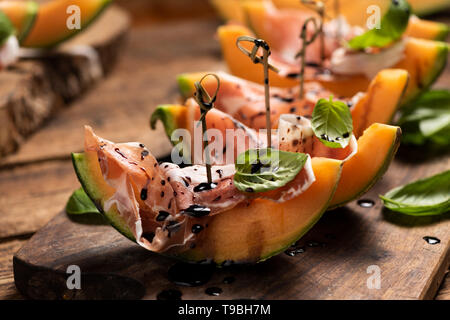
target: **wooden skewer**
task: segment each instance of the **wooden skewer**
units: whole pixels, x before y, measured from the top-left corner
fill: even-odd
[[[269,69],[275,72],[279,70],[270,64],[269,65],[268,59],[270,55],[270,48],[266,41],[247,36],[242,36],[237,39],[236,44],[239,49],[245,54],[252,59],[253,63],[260,63],[263,65],[264,77],[265,99],[266,116],[266,120],[267,140],[268,148],[271,148],[271,138],[270,99]],[[241,46],[241,42],[248,42],[253,43],[253,47],[251,51]],[[258,56],[257,54],[260,47],[263,51],[263,56]]]
[[[208,150],[209,142],[206,136],[207,129],[206,116],[207,112],[211,110],[214,106],[220,86],[220,79],[217,75],[213,74],[205,74],[201,79],[201,80],[194,83],[196,90],[194,97],[200,107],[201,116],[200,119],[202,126],[202,134],[203,146],[205,154],[206,169],[208,184],[212,184],[211,162]],[[202,84],[203,80],[209,76],[213,76],[217,81],[217,88],[212,98],[210,96]],[[207,99],[205,102],[205,98]]]

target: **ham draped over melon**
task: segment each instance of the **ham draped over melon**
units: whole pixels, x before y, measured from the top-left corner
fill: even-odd
[[[267,199],[277,202],[283,202],[288,201],[298,196],[310,187],[315,180],[310,156],[302,169],[293,180],[283,187],[276,190],[259,193],[248,193],[240,192],[233,183],[235,168],[233,164],[212,167],[212,180],[216,187],[204,190],[198,187],[207,182],[205,166],[198,165],[182,168],[172,163],[159,163],[144,145],[137,143],[124,143],[116,144],[95,135],[90,127],[85,127],[85,154],[94,153],[97,157],[103,179],[113,190],[112,196],[105,200],[103,207],[106,212],[114,206],[128,226],[137,242],[149,250],[157,252],[163,252],[173,247],[185,248],[195,241],[196,235],[207,225],[208,218],[218,214],[224,214],[238,205],[245,202],[249,204],[255,199]]]
[[[326,146],[314,135],[309,117],[301,116],[293,114],[282,114],[278,120],[278,130],[273,129],[272,140],[272,147],[285,151],[301,153],[306,153],[313,157],[325,157],[344,161],[350,159],[357,151],[357,144],[355,136],[352,135],[349,145],[345,148],[331,148]],[[237,156],[239,154],[250,148],[267,147],[267,137],[265,131],[260,132],[256,129],[248,127],[242,123],[234,119],[226,113],[217,109],[212,109],[206,116],[207,127],[219,130],[220,135],[224,137],[221,141],[222,145],[216,146],[219,150],[223,150],[223,154],[219,154],[213,153],[211,161],[216,164],[233,163]],[[202,137],[201,130],[195,125],[200,118],[200,107],[193,99],[189,99],[186,104],[187,112],[188,124],[192,139],[190,144],[187,147],[188,151],[194,152],[193,145],[201,146],[202,142]],[[228,129],[228,135],[234,133],[234,139],[225,139]],[[191,161],[198,159],[202,160],[198,153],[196,157],[191,154]],[[226,155],[230,152],[234,152],[232,158]],[[207,139],[212,140],[211,134]],[[196,151],[202,153],[202,149]]]

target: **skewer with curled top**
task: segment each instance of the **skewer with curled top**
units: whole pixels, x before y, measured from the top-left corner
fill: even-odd
[[[260,63],[263,65],[264,75],[265,100],[266,114],[266,120],[267,142],[269,148],[271,148],[271,131],[270,108],[270,97],[269,74],[269,69],[273,71],[278,73],[280,71],[275,67],[268,63],[268,58],[270,55],[270,48],[267,42],[261,39],[257,39],[249,36],[239,36],[236,42],[237,47],[246,55],[256,64]],[[242,46],[242,42],[252,43],[254,48],[250,51]],[[258,50],[261,48],[264,54],[261,56],[258,55]]]

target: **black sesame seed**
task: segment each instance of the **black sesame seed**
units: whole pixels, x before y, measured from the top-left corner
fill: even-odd
[[[141,191],[140,196],[141,200],[145,201],[147,198],[148,194],[148,190],[145,188],[144,187]]]

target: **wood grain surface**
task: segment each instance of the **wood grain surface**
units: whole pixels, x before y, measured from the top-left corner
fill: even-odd
[[[143,141],[158,157],[166,154],[169,147],[161,126],[153,134],[148,128],[148,117],[157,104],[179,101],[174,76],[182,72],[223,69],[217,42],[213,39],[218,20],[152,26],[141,25],[131,31],[127,49],[118,66],[104,82],[98,84],[95,90],[73,103],[71,108],[64,109],[43,128],[24,143],[18,153],[6,158],[0,165],[0,243],[0,298],[21,298],[13,286],[12,265],[12,254],[36,231],[55,217],[45,228],[35,235],[17,255],[16,264],[23,277],[19,284],[26,296],[38,298],[83,298],[95,293],[89,290],[81,292],[62,292],[56,283],[47,296],[43,295],[44,279],[58,279],[60,286],[68,263],[79,263],[93,286],[106,276],[113,277],[119,288],[131,287],[124,297],[143,297],[153,300],[161,289],[177,288],[167,280],[167,268],[175,262],[150,253],[125,239],[108,226],[94,226],[71,221],[61,212],[69,195],[78,185],[69,160],[69,153],[82,149],[82,125],[90,124],[103,136],[115,141]],[[219,298],[288,298],[433,298],[448,265],[449,239],[449,217],[417,219],[405,219],[382,210],[378,201],[375,208],[363,209],[353,203],[346,208],[327,213],[302,241],[301,245],[306,245],[306,252],[295,257],[282,254],[265,263],[254,266],[239,266],[217,270],[206,286],[220,286],[225,291]],[[385,177],[367,196],[375,200],[378,193],[383,193],[391,187],[431,174],[449,166],[448,155],[427,150],[409,150],[402,147],[396,161]],[[365,284],[368,276],[365,269],[371,264],[380,265],[382,273],[382,290],[368,290]],[[192,298],[207,299],[203,287],[179,288],[183,293],[183,299]],[[437,86],[448,88],[450,83],[450,70],[448,66],[446,71]],[[431,246],[421,238],[426,235],[437,236],[442,240],[440,244]],[[438,299],[450,299],[448,281],[442,285]],[[237,281],[230,285],[222,284],[222,277],[233,274]],[[50,278],[36,276],[36,265],[42,265]],[[322,247],[308,247],[307,243],[312,240],[327,243]],[[85,235],[79,246],[73,246],[73,240],[80,234]],[[116,289],[106,288],[103,292],[117,293]],[[272,277],[273,281],[260,280]],[[42,260],[36,255],[41,252]]]

